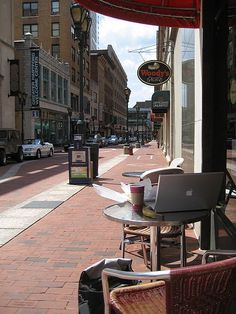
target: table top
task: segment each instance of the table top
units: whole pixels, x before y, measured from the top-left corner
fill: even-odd
[[[122,176],[129,177],[140,177],[140,175],[145,171],[133,171],[129,172],[124,172],[123,171]]]
[[[131,224],[143,226],[152,226],[175,225],[180,225],[197,222],[208,216],[211,212],[208,210],[194,211],[178,212],[174,212],[170,213],[160,214],[155,218],[150,218],[145,216],[141,213],[137,213],[133,211],[131,203],[125,202],[106,207],[103,212],[104,216],[113,221],[116,221],[125,224]]]

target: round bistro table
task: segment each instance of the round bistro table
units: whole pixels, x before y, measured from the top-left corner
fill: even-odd
[[[187,224],[194,223],[202,220],[210,214],[209,210],[194,211],[176,212],[167,213],[163,214],[158,214],[156,218],[149,218],[145,216],[141,213],[137,213],[133,211],[131,203],[125,202],[106,207],[103,211],[104,216],[110,220],[115,221],[122,224],[130,224],[140,226],[150,226],[150,248],[151,270],[153,271],[161,269],[160,260],[160,227],[167,225],[181,226],[181,246],[180,255],[181,267],[186,266],[186,249],[185,226]]]

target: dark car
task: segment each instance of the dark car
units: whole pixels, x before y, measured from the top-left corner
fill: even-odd
[[[102,147],[103,145],[102,140],[102,136],[100,134],[96,134],[95,136],[94,134],[94,139],[97,144],[99,144],[99,147]]]
[[[10,129],[0,129],[0,165],[6,165],[7,161],[7,158],[10,157],[14,159],[18,162],[22,162],[24,157],[23,155],[23,151],[22,147],[21,138],[20,132],[18,130]]]
[[[104,137],[102,137],[102,146],[104,147],[108,146],[108,138]]]

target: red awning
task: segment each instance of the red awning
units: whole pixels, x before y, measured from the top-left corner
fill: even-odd
[[[200,23],[200,0],[126,0],[75,0],[87,9],[112,17],[129,21],[152,25],[165,26],[183,28],[198,28]]]

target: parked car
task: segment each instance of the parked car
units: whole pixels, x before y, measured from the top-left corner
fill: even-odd
[[[18,162],[22,162],[23,160],[23,151],[21,143],[21,135],[19,131],[18,130],[10,129],[0,129],[0,165],[6,165],[7,161],[7,158],[10,157],[14,159]]]
[[[108,138],[104,137],[102,137],[102,146],[104,147],[108,146]]]
[[[108,140],[108,143],[112,145],[117,145],[118,143],[118,137],[115,135],[111,135]]]
[[[52,157],[54,153],[54,147],[52,143],[46,142],[41,141],[43,140],[37,139],[28,139],[24,140],[23,146],[22,144],[24,157],[33,157],[37,159],[38,159],[44,156]]]
[[[119,137],[118,140],[119,145],[120,144],[124,144],[126,141],[126,139],[122,137]]]
[[[99,134],[95,134],[97,135],[94,135],[95,142],[100,145],[98,146],[101,147],[103,146],[102,140],[102,136]]]

